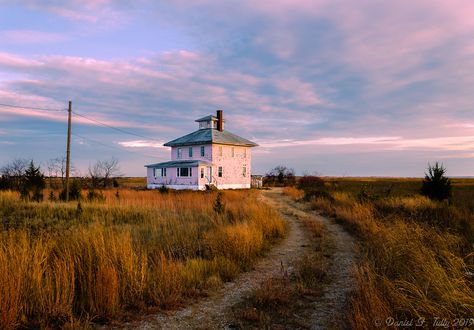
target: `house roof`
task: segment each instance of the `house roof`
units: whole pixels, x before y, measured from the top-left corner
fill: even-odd
[[[201,122],[213,120],[216,121],[218,120],[218,118],[212,115],[208,115],[208,116],[203,117],[199,119],[195,120],[195,122]]]
[[[166,146],[171,146],[169,147],[212,143],[221,144],[242,146],[246,146],[251,147],[258,146],[258,144],[244,138],[238,136],[228,131],[220,131],[216,129],[209,128],[205,129],[201,129],[181,137],[168,142],[163,145]]]
[[[182,160],[178,161],[170,161],[153,164],[145,165],[145,167],[149,168],[153,168],[184,167],[196,167],[200,165],[210,165],[211,163],[207,161],[197,160]]]

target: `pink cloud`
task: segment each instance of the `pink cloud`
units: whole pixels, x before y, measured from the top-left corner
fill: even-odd
[[[46,11],[65,18],[69,20],[81,23],[92,24],[105,28],[118,26],[128,22],[128,18],[125,12],[119,9],[121,4],[113,0],[87,0],[57,1],[47,1],[40,4],[34,1],[28,0],[22,0],[28,7],[39,10]]]
[[[155,142],[157,141],[139,140],[134,140],[130,141],[122,141],[118,142],[118,144],[124,147],[131,148],[156,148],[168,150],[170,149],[167,147],[162,146],[164,145],[165,141],[161,141]]]
[[[42,66],[42,62],[37,60],[35,60],[9,53],[1,52],[0,53],[0,67],[3,66],[3,67],[12,68],[22,69],[37,68]]]
[[[474,150],[474,136],[458,136],[436,137],[419,138],[383,137],[372,136],[374,137],[331,137],[308,140],[295,140],[291,139],[271,141],[257,141],[261,147],[269,149],[273,148],[294,147],[327,146],[342,146],[365,145],[375,146],[371,151],[392,150],[426,150],[431,149],[449,151],[465,151]]]
[[[45,32],[33,30],[9,30],[5,31],[0,31],[0,39],[2,43],[7,44],[37,44],[52,43],[66,40],[69,38],[65,35],[60,33]]]

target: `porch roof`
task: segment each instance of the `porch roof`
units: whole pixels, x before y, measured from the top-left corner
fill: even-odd
[[[202,165],[211,165],[211,163],[207,161],[199,160],[177,160],[175,161],[170,161],[158,163],[153,164],[145,165],[145,167],[150,168],[160,168],[179,167],[196,167]]]

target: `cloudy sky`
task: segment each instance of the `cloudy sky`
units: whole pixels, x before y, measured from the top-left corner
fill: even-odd
[[[428,162],[442,161],[451,175],[474,175],[474,1],[403,0],[395,1],[280,0],[266,1],[245,0],[147,1],[78,0],[68,1],[0,0],[0,165],[16,158],[32,158],[41,163],[64,154],[66,140],[67,100],[73,101],[73,116],[72,161],[82,173],[96,160],[118,158],[124,175],[145,176],[144,164],[169,160],[169,151],[162,143],[198,129],[195,119],[223,108],[227,129],[260,144],[253,153],[253,173],[263,173],[279,164],[291,167],[299,173],[316,171],[324,175],[369,176],[422,176]]]

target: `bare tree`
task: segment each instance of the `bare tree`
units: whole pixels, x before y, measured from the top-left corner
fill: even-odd
[[[103,173],[103,179],[104,187],[106,187],[109,185],[109,181],[112,177],[121,176],[120,171],[118,159],[114,158],[113,158],[109,160],[105,160],[101,162],[101,165]]]
[[[28,166],[31,161],[26,159],[22,159],[18,158],[7,164],[0,169],[0,174],[2,178],[3,183],[2,184],[5,188],[10,189],[19,190],[21,187],[22,181],[24,178],[26,170]]]
[[[89,165],[88,171],[91,179],[91,184],[93,188],[97,188],[99,185],[102,177],[102,173],[100,163],[100,161],[98,161],[93,165]]]
[[[295,179],[295,171],[291,168],[289,168],[285,166],[279,165],[267,173],[265,175],[265,184],[270,185],[278,185],[283,186],[290,185],[294,185],[296,180]]]
[[[49,176],[50,178],[50,187],[52,183],[52,177],[60,177],[61,179],[62,186],[63,188],[65,184],[66,168],[66,158],[65,154],[55,158],[50,159],[47,163],[47,167]],[[71,166],[71,173],[76,173],[76,169],[72,163]]]
[[[107,160],[98,161],[94,164],[89,166],[88,171],[92,181],[92,187],[97,188],[101,183],[105,189],[110,183],[110,179],[114,177],[121,176],[119,165],[119,161],[115,158],[111,158],[113,159]]]

